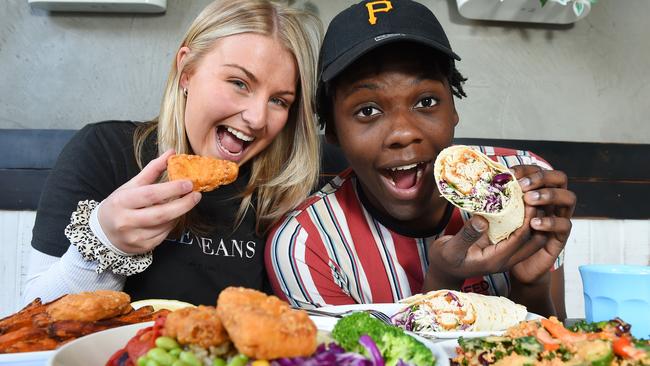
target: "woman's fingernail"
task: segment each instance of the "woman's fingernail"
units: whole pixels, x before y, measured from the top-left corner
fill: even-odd
[[[542,222],[540,218],[534,218],[532,219],[531,220],[531,224],[534,226],[540,226]]]
[[[197,203],[201,200],[202,197],[202,194],[199,192],[193,192],[193,198],[196,204]]]
[[[521,178],[519,181],[520,185],[523,187],[529,186],[531,183],[531,182],[530,178],[524,177],[526,178]]]
[[[182,188],[185,190],[189,190],[193,188],[193,186],[192,182],[188,181],[184,181],[182,185]]]

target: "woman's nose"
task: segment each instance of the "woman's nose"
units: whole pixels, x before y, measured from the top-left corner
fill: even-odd
[[[253,98],[250,98],[243,111],[241,112],[242,118],[251,129],[256,130],[260,130],[265,126],[266,122],[266,118],[267,110],[268,106],[265,98],[257,97]]]

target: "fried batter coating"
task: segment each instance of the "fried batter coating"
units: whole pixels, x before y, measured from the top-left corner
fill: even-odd
[[[223,324],[239,352],[251,358],[267,360],[284,357],[310,356],[315,351],[317,344],[316,340],[317,328],[305,311],[292,309],[287,303],[274,296],[269,296],[259,291],[237,287],[228,287],[220,293],[217,303],[217,312]]]
[[[211,191],[220,186],[231,183],[236,180],[238,173],[238,165],[230,161],[194,155],[178,154],[170,157],[167,162],[167,166],[168,176],[170,181],[182,179],[188,179],[192,181],[194,191]]]
[[[220,320],[214,307],[201,305],[195,308],[193,307],[182,308],[168,314],[165,323],[163,331],[163,335],[175,338],[179,343],[184,345],[191,344],[197,344],[207,349],[211,346],[218,346],[230,340]]]
[[[85,321],[96,321],[114,317],[127,313],[133,310],[130,304],[130,296],[123,292],[107,290],[99,290],[91,292],[84,292],[67,295],[47,307],[46,311],[52,321],[72,320]]]

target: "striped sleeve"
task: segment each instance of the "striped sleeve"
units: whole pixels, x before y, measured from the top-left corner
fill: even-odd
[[[294,216],[290,216],[275,228],[268,237],[267,242],[265,259],[268,276],[275,294],[289,302],[292,306],[310,308],[328,305],[356,304],[353,298],[341,289],[346,288],[347,278],[330,260],[322,242],[316,232],[309,230],[309,225],[304,225]],[[309,236],[309,232],[315,233]]]

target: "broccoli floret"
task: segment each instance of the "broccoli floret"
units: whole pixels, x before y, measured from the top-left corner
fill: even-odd
[[[346,317],[338,321],[332,332],[332,336],[337,342],[342,347],[347,351],[356,352],[369,356],[365,348],[359,343],[359,339],[362,335],[366,334],[372,338],[381,352],[387,366],[395,366],[400,360],[410,365],[425,366],[434,365],[434,358],[431,352],[426,346],[397,327],[387,325],[363,312],[357,312]]]
[[[397,364],[400,360],[411,365],[426,366],[434,365],[434,358],[430,349],[420,342],[407,334],[402,329],[395,327],[387,326],[382,336],[380,342],[382,346],[378,346],[384,357],[387,366],[392,366]]]
[[[364,334],[369,335],[376,343],[381,336],[386,325],[380,321],[363,312],[356,312],[339,320],[336,324],[332,332],[332,336],[342,348],[348,351],[360,353],[365,353],[365,348],[359,342],[359,338]]]

